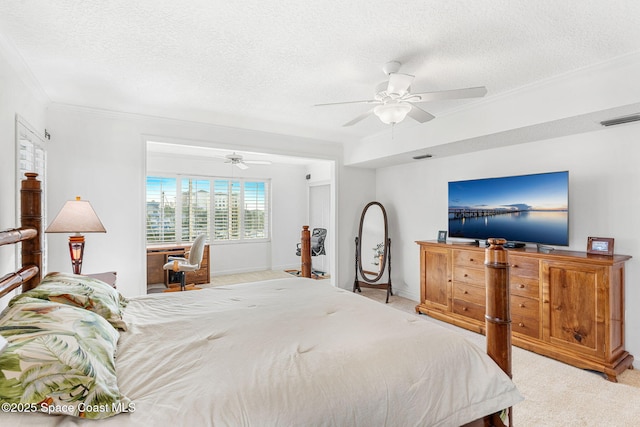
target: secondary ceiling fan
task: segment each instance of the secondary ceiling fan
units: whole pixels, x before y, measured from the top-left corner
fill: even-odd
[[[401,122],[407,115],[417,121],[423,123],[432,120],[434,116],[415,104],[419,103],[442,100],[482,97],[488,92],[484,86],[450,90],[418,93],[411,93],[410,88],[415,76],[398,72],[401,66],[401,62],[394,61],[386,63],[382,71],[389,76],[389,80],[378,85],[373,99],[366,100],[319,104],[314,106],[326,106],[348,104],[376,104],[370,109],[342,126],[351,126],[363,120],[371,115],[375,115],[383,122],[387,124],[393,124]]]
[[[253,164],[270,165],[272,162],[265,160],[244,160],[243,156],[234,152],[223,157],[226,159],[224,163],[230,163],[235,166],[242,170],[249,169],[249,164]]]

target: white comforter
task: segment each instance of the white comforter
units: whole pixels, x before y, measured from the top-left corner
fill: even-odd
[[[457,334],[412,315],[395,310],[356,294],[330,286],[327,282],[293,278],[213,288],[198,291],[149,295],[132,299],[124,315],[130,331],[121,333],[116,363],[120,391],[135,402],[135,411],[99,421],[89,421],[68,417],[37,414],[0,414],[0,424],[18,426],[36,425],[183,426],[457,426],[513,405],[522,399],[512,382],[481,350]]]

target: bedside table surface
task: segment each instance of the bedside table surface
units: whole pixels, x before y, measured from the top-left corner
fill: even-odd
[[[117,274],[117,272],[113,271],[109,272],[107,272],[91,274],[85,274],[85,277],[86,276],[100,280],[106,283],[115,288],[116,288]]]

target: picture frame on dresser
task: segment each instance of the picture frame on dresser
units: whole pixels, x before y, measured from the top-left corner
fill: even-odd
[[[587,249],[587,253],[594,254],[612,256],[614,252],[614,238],[588,237]]]
[[[441,230],[438,232],[438,236],[437,241],[440,243],[446,243],[447,235],[447,231],[445,230]]]

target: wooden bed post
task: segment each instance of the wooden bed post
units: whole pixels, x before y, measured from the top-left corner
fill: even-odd
[[[38,271],[36,275],[22,284],[22,291],[24,292],[34,288],[39,284],[42,274],[42,254],[41,250],[42,232],[42,214],[41,201],[42,193],[40,181],[36,179],[38,173],[25,173],[26,179],[22,181],[20,193],[21,195],[21,228],[33,228],[38,232],[36,237],[22,242],[21,246],[22,266],[33,265],[38,266]]]
[[[508,253],[504,248],[505,239],[490,238],[487,243],[491,244],[485,251],[486,312],[485,316],[487,345],[487,353],[511,379],[512,375],[511,329],[510,306],[509,274]],[[512,408],[507,408],[509,426],[512,426]]]
[[[310,233],[308,225],[304,225],[301,235],[301,276],[303,277],[310,278],[311,276],[312,265],[311,254]]]

